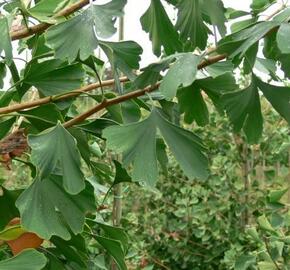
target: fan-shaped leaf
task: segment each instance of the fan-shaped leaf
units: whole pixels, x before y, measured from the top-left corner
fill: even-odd
[[[41,179],[37,178],[29,188],[25,190],[17,200],[16,204],[21,214],[22,225],[28,230],[36,233],[44,239],[50,239],[51,236],[55,235],[67,240],[70,239],[70,230],[75,234],[82,232],[85,220],[85,215],[87,211],[95,211],[95,202],[93,188],[88,182],[85,190],[76,195],[69,194],[64,190],[61,176],[52,175],[47,178]]]

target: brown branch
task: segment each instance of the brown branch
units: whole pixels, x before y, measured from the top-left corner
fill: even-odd
[[[2,114],[6,114],[23,110],[35,107],[46,104],[52,102],[63,100],[75,97],[87,92],[97,89],[101,87],[111,86],[115,84],[115,80],[110,80],[104,81],[101,83],[94,83],[80,88],[72,91],[70,93],[64,94],[60,96],[51,96],[23,103],[15,104],[6,107],[0,108],[0,115]],[[125,77],[121,77],[119,82],[127,82],[129,78]]]
[[[89,110],[70,120],[64,123],[63,127],[67,128],[71,127],[83,121],[92,115],[110,106],[121,103],[128,100],[142,96],[146,93],[149,93],[154,91],[158,89],[160,84],[160,82],[158,82],[158,83],[152,86],[148,87],[144,89],[134,91],[121,96],[116,97],[108,100],[105,100]],[[198,69],[201,69],[220,61],[220,60],[225,59],[227,55],[223,54],[224,55],[219,55],[209,58],[208,59],[203,61],[198,65]]]
[[[71,127],[83,121],[88,118],[88,117],[105,108],[113,105],[118,104],[131,99],[139,97],[145,94],[145,93],[149,93],[154,91],[159,88],[160,83],[158,83],[153,86],[127,93],[127,94],[120,96],[107,100],[105,98],[105,100],[89,110],[72,119],[68,121],[63,124],[64,127],[67,128]]]
[[[104,81],[101,83],[94,83],[83,87],[72,91],[72,92],[59,96],[51,96],[43,98],[33,101],[17,104],[11,105],[6,107],[0,108],[0,115],[2,114],[6,114],[14,112],[17,112],[22,110],[31,108],[57,101],[67,99],[81,95],[83,93],[88,92],[101,87],[102,86],[111,86],[115,84],[115,80],[106,80],[108,81]],[[225,59],[227,55],[225,54],[221,54],[223,55],[219,55],[208,58],[204,60],[198,65],[198,69],[200,69],[205,68],[205,67],[220,61],[221,60]],[[130,80],[126,77],[121,77],[119,82],[127,82]]]
[[[12,31],[10,32],[11,40],[16,40],[28,37],[37,33],[42,33],[47,29],[53,24],[44,23],[40,23],[40,24],[27,28],[21,29],[16,31]],[[67,16],[71,14],[80,9],[88,4],[89,4],[89,0],[80,0],[57,13],[54,17],[58,17]]]

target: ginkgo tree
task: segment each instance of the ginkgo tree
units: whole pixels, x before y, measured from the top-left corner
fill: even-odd
[[[98,1],[80,0],[1,0],[0,31],[0,89],[0,153],[2,166],[9,170],[12,161],[24,163],[31,170],[29,185],[18,191],[5,188],[5,176],[0,187],[0,245],[12,245],[15,241],[23,246],[20,253],[11,248],[14,256],[0,262],[0,269],[98,269],[94,253],[87,246],[88,239],[92,239],[112,257],[117,268],[127,270],[125,259],[129,248],[128,238],[123,229],[105,223],[99,219],[97,186],[90,176],[101,177],[108,173],[112,186],[122,182],[132,182],[154,187],[167,154],[174,157],[187,177],[206,181],[210,171],[210,160],[204,140],[193,132],[196,125],[207,129],[210,113],[205,99],[209,98],[218,112],[227,116],[235,132],[243,132],[250,143],[258,143],[263,131],[263,119],[260,100],[262,95],[286,121],[290,124],[290,88],[286,85],[290,75],[290,9],[284,1],[266,0],[253,0],[249,13],[224,6],[223,0],[150,0],[139,22],[151,41],[153,54],[159,57],[158,61],[140,69],[139,64],[143,50],[142,45],[130,40],[115,42],[107,40],[117,32],[117,19],[125,15],[126,0],[110,0],[101,5]],[[245,89],[239,86],[235,74],[246,77],[249,82]],[[24,68],[20,68],[16,61],[24,51],[27,55]],[[168,16],[166,7],[176,10],[176,21]],[[32,239],[22,240],[28,235],[40,239],[37,245]],[[105,164],[111,165],[112,172],[103,172]],[[104,152],[100,155],[96,154],[96,142]],[[118,157],[113,163],[107,155]]]

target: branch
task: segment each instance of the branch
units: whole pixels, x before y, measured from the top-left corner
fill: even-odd
[[[88,118],[88,117],[105,108],[113,105],[118,104],[131,99],[139,97],[145,94],[145,93],[149,93],[154,91],[159,88],[160,83],[158,83],[153,86],[127,93],[127,94],[120,96],[107,100],[106,99],[91,109],[68,121],[63,124],[64,127],[67,128],[71,127],[83,121]]]
[[[158,89],[160,84],[160,82],[158,82],[158,83],[152,86],[148,87],[144,89],[134,91],[121,96],[116,97],[108,100],[105,100],[89,110],[72,119],[68,121],[63,124],[64,127],[67,128],[71,127],[83,121],[92,115],[110,106],[121,103],[128,100],[142,96],[146,93],[149,93],[154,91]],[[220,61],[224,59],[228,56],[225,54],[221,55],[218,55],[207,59],[202,61],[198,66],[198,69],[201,69]]]
[[[87,92],[100,88],[100,87],[111,86],[115,84],[115,80],[110,80],[104,81],[101,83],[94,83],[83,87],[72,91],[69,93],[61,95],[55,96],[51,96],[43,98],[38,99],[33,101],[11,105],[6,107],[0,108],[0,115],[2,114],[6,114],[14,112],[17,112],[22,110],[31,108],[57,101],[63,100],[75,97]],[[121,77],[119,82],[126,82],[130,80],[126,77]]]
[[[16,40],[28,37],[37,33],[42,33],[47,29],[53,24],[44,23],[40,23],[40,24],[27,28],[15,31],[11,31],[10,34],[11,40]],[[67,16],[71,14],[85,6],[91,2],[88,0],[81,0],[71,5],[57,13],[54,17],[58,17]]]
[[[64,94],[60,96],[51,96],[28,102],[11,105],[6,107],[0,108],[0,115],[2,114],[6,114],[14,112],[17,112],[22,110],[31,108],[57,101],[63,100],[78,96],[86,92],[89,92],[96,89],[101,88],[99,87],[111,86],[115,84],[115,80],[109,80],[99,83],[94,83],[72,91],[70,93]],[[210,57],[204,60],[198,65],[198,69],[202,69],[208,66],[226,58],[227,57],[226,53],[221,55],[217,55],[212,57]],[[126,77],[121,77],[119,82],[127,82],[130,80]],[[143,90],[138,90],[141,91]]]

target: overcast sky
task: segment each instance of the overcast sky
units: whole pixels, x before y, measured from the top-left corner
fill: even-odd
[[[148,35],[142,30],[141,25],[139,19],[146,10],[150,4],[150,0],[128,0],[125,11],[126,16],[125,17],[125,40],[133,40],[139,43],[143,47],[144,51],[142,57],[141,66],[143,67],[148,64],[154,61],[155,57],[154,58],[151,48],[151,44]],[[230,7],[241,10],[245,10],[245,11],[249,10],[250,5],[253,0],[224,0],[225,7]],[[167,10],[169,15],[174,16],[171,10]]]
[[[145,33],[142,29],[139,19],[147,9],[150,3],[150,0],[128,0],[125,11],[125,40],[133,40],[137,42],[142,46],[144,51],[142,57],[141,66],[144,66],[154,61],[155,59],[152,52],[151,45],[148,34]],[[226,0],[222,2],[224,2],[225,6],[231,7],[237,9],[247,10],[252,0],[242,0],[238,1],[230,0]],[[169,15],[174,16],[174,14],[171,10],[167,10]]]
[[[150,3],[150,0],[128,0],[125,10],[125,33],[124,40],[133,40],[140,44],[143,48],[143,53],[141,63],[141,68],[155,61],[156,59],[152,52],[151,44],[148,34],[143,31],[140,22],[140,18],[147,9]],[[252,0],[223,0],[225,7],[230,7],[241,10],[248,10]],[[167,11],[170,17],[175,17],[175,12],[170,7]],[[23,67],[23,61],[16,61],[18,67],[21,68]],[[118,36],[116,34],[111,40],[117,41]],[[99,0],[99,4],[100,3],[108,2],[108,0]],[[14,44],[14,50],[15,56],[17,53],[15,43]],[[5,84],[8,85],[8,77]]]

